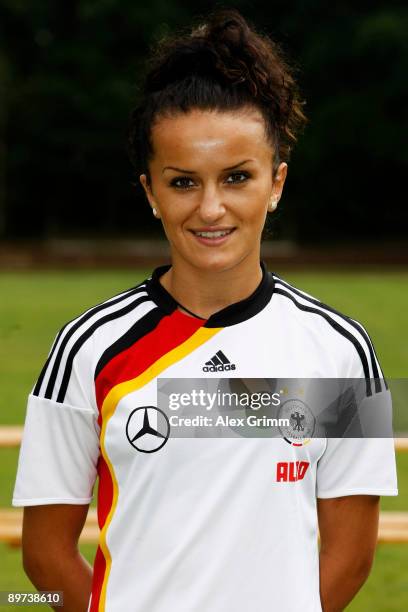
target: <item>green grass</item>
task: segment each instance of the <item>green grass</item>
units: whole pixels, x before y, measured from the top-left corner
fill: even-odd
[[[135,285],[148,275],[149,270],[133,272],[88,272],[42,272],[0,273],[0,293],[3,297],[0,307],[0,383],[2,391],[0,395],[0,424],[18,424],[24,421],[26,398],[40,371],[55,335],[62,325],[91,306]],[[408,368],[408,346],[405,332],[408,328],[408,272],[373,271],[355,274],[347,272],[303,273],[287,272],[270,267],[284,279],[364,324],[372,338],[386,377],[406,377]],[[369,579],[348,609],[352,612],[400,612],[408,608],[408,583],[405,570],[408,566],[408,545],[382,545],[378,547],[375,563]],[[21,568],[21,551],[0,544],[0,590],[34,589]],[[9,506],[14,483],[18,449],[0,449],[0,507]],[[400,453],[397,457],[400,496],[381,498],[382,510],[408,511],[408,454]],[[87,545],[80,548],[89,561],[93,561],[95,546]]]
[[[408,608],[408,576],[407,572],[408,564],[408,544],[379,544],[371,573],[367,581],[347,609],[350,612],[405,612]]]

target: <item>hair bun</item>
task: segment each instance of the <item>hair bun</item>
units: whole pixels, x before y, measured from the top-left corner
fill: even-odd
[[[258,89],[255,83],[256,75],[251,76],[259,51],[251,47],[251,31],[243,17],[233,9],[226,9],[217,12],[210,16],[206,23],[199,25],[187,34],[179,37],[176,46],[173,39],[160,41],[155,55],[156,61],[146,79],[146,91],[151,92],[159,91],[171,83],[178,81],[190,76],[208,76],[213,80],[234,85],[247,82],[249,91],[253,95],[257,95]]]
[[[146,79],[146,90],[153,93],[162,89],[171,83],[183,80],[189,76],[200,76],[211,75],[213,78],[217,63],[217,56],[211,45],[208,45],[205,40],[197,38],[196,40],[190,40],[184,44],[180,44],[173,54],[169,54],[165,61],[160,64],[157,68],[152,70]]]
[[[206,35],[210,41],[216,44],[220,42],[236,48],[242,45],[244,37],[249,31],[248,25],[238,12],[231,10],[220,11],[209,18],[207,22],[204,26],[199,26],[193,32],[193,37],[197,31],[197,34]]]
[[[220,11],[211,17],[203,28],[197,28],[198,35],[202,36],[212,48],[217,58],[216,67],[221,75],[232,84],[240,83],[249,80],[251,68],[254,63],[254,59],[251,54],[249,40],[250,30],[247,23],[239,13],[233,10]]]

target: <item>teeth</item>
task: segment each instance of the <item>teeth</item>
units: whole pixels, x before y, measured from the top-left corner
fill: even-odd
[[[211,231],[205,232],[196,232],[195,231],[196,235],[204,237],[213,238],[220,237],[228,234],[232,231],[231,230],[228,230],[224,231],[217,231],[209,232]]]

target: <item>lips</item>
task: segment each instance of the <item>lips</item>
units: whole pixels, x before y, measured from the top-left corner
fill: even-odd
[[[191,230],[192,235],[196,238],[197,242],[208,246],[212,246],[219,245],[227,241],[236,228],[218,228],[216,229],[209,229]]]

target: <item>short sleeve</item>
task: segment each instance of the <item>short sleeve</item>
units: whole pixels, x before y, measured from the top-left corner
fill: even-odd
[[[394,496],[398,495],[395,454],[394,438],[331,438],[326,440],[326,449],[317,464],[317,472],[316,485],[318,498],[327,498],[361,494]]]
[[[40,376],[28,398],[23,434],[12,501],[12,506],[24,506],[62,503],[67,504],[88,504],[92,499],[93,489],[97,474],[97,465],[100,452],[99,441],[100,428],[98,424],[98,414],[93,397],[92,352],[92,337],[80,344],[68,326],[57,335]]]
[[[327,498],[361,494],[393,496],[398,495],[394,438],[392,436],[392,399],[368,333],[362,325],[358,324],[361,331],[361,348],[359,352],[351,344],[347,364],[347,377],[361,380],[363,387],[365,378],[371,390],[369,396],[362,397],[359,403],[359,414],[363,417],[362,422],[363,437],[327,438],[325,449],[317,463],[316,486],[316,494],[318,498]],[[384,431],[384,437],[372,437],[374,432]],[[370,423],[375,423],[377,428],[370,431]],[[375,377],[380,384],[375,385]]]

